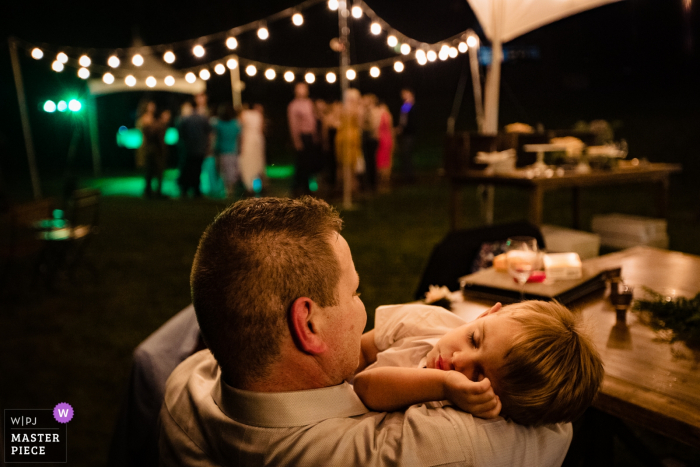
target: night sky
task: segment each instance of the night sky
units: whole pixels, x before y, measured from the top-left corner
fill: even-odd
[[[507,44],[516,47],[537,47],[541,58],[504,63],[501,94],[500,125],[520,121],[533,125],[541,121],[547,128],[568,128],[579,120],[602,118],[613,123],[618,137],[626,137],[634,154],[651,160],[683,162],[688,177],[700,175],[694,132],[700,127],[698,112],[698,5],[690,0],[628,0],[597,8],[538,29]],[[87,48],[129,47],[137,34],[147,46],[192,39],[260,19],[298,3],[294,1],[246,1],[174,2],[158,1],[93,2],[83,1],[59,2],[37,1],[4,4],[2,35],[13,35],[31,42]],[[466,56],[421,67],[412,62],[400,76],[387,67],[377,81],[365,76],[352,83],[363,92],[374,92],[398,112],[400,86],[413,86],[422,109],[421,124],[425,144],[435,144],[436,158],[442,152],[439,146]],[[40,106],[45,99],[84,93],[84,84],[70,67],[60,74],[50,71],[51,56],[37,62],[21,51],[21,62],[40,170],[45,172],[63,169],[74,122],[65,115],[41,113]],[[305,24],[296,29],[287,18],[268,25],[272,37],[263,43],[250,33],[240,36],[238,54],[244,57],[287,66],[335,66],[339,58],[327,45],[337,34],[337,15],[320,4],[304,12]],[[436,42],[469,28],[481,31],[465,0],[384,1],[370,0],[366,3],[392,26],[413,39]],[[1,167],[6,180],[26,173],[19,115],[7,46],[0,51],[0,101],[3,110],[0,131]],[[286,130],[285,110],[293,89],[279,77],[271,84],[259,75],[247,81],[243,101],[263,102],[272,121],[269,159],[282,158],[291,151]],[[105,168],[129,169],[134,159],[112,143],[119,125],[133,126],[134,110],[143,93],[130,93],[98,99],[101,144]],[[385,34],[375,38],[368,33],[369,20],[352,21],[351,61],[357,63],[393,56],[385,44]],[[457,129],[476,129],[471,84],[462,103]],[[230,98],[229,74],[208,81],[210,100],[214,104]],[[311,88],[312,97],[338,98],[338,87],[319,79]],[[153,96],[161,107],[177,108],[183,97],[158,92]],[[89,158],[86,138],[81,139],[78,164],[87,165]],[[178,56],[177,67],[196,65],[183,50]],[[206,58],[226,51],[212,46]]]

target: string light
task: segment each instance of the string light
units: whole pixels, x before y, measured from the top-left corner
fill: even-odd
[[[292,21],[294,25],[299,26],[300,26],[303,24],[304,20],[303,16],[299,13],[295,13],[292,17]]]
[[[199,73],[199,77],[203,80],[208,80],[211,76],[211,75],[208,69],[204,68],[205,69],[201,69]]]
[[[257,32],[258,37],[262,40],[264,40],[268,39],[269,35],[269,32],[267,28],[263,26],[264,27],[260,27]]]
[[[358,6],[353,6],[351,10],[351,13],[354,18],[358,19],[362,17],[362,9]]]
[[[252,77],[253,75],[254,77],[257,72],[257,70],[255,66],[251,64],[246,67],[245,71],[247,75]]]
[[[82,104],[76,99],[71,99],[68,104],[68,109],[74,112],[78,111],[82,108]]]
[[[192,72],[188,72],[185,76],[185,80],[189,83],[191,84],[195,82],[196,80],[196,75]]]
[[[226,62],[226,66],[230,69],[232,70],[236,68],[238,65],[238,61],[235,59],[231,58]]]
[[[135,54],[132,58],[132,63],[136,66],[142,66],[144,62],[144,61],[143,57],[139,54]]]
[[[81,79],[85,79],[89,78],[90,74],[90,72],[87,68],[83,67],[81,67],[78,71],[77,73],[78,75]]]
[[[102,79],[104,83],[109,85],[114,83],[115,80],[114,75],[108,72],[103,75]]]
[[[293,72],[292,71],[288,71],[283,74],[285,81],[292,83],[295,79],[295,76]],[[337,10],[337,7],[336,8]]]
[[[79,63],[81,67],[89,67],[91,64],[91,59],[86,55],[82,55],[79,59]]]
[[[233,50],[237,48],[238,44],[237,39],[234,37],[229,37],[226,41],[226,45],[228,49]]]
[[[374,78],[375,78],[379,77],[380,73],[380,69],[376,66],[374,66],[370,68],[369,74]]]
[[[63,64],[67,63],[68,59],[67,55],[65,53],[61,52],[57,54],[56,59],[59,62]]]
[[[387,37],[387,44],[391,47],[395,47],[398,43],[398,39],[393,35],[391,35]]]
[[[354,80],[356,77],[356,72],[352,69],[348,69],[346,72],[346,78],[349,80]]]
[[[119,67],[120,63],[120,61],[118,57],[114,55],[110,56],[107,63],[111,68],[115,68]]]
[[[57,60],[56,59],[53,63],[52,61],[52,69],[57,72],[59,72],[63,71],[64,67],[63,63]]]
[[[328,83],[335,83],[337,78],[335,73],[331,72],[328,72],[326,75],[326,79]]]
[[[68,104],[63,100],[62,100],[58,102],[57,106],[57,110],[60,112],[65,112],[68,108]]]
[[[313,73],[309,72],[305,74],[305,81],[309,84],[313,84],[315,81],[315,76]]]
[[[174,63],[175,59],[176,59],[175,54],[171,51],[166,51],[163,56],[163,59],[166,63],[170,64]]]
[[[56,106],[55,102],[51,101],[52,100],[47,100],[44,105],[43,108],[44,111],[50,113],[52,113],[56,111]]]
[[[276,76],[276,73],[274,69],[270,68],[268,68],[265,72],[265,77],[269,80],[274,80]]]
[[[175,84],[175,80],[173,76],[169,75],[164,78],[164,82],[166,85],[167,86],[172,86]]]
[[[450,47],[448,51],[448,53],[450,58],[455,58],[458,56],[458,52],[457,48],[453,47]]]
[[[442,61],[448,60],[446,59],[449,58],[449,50],[448,46],[444,45],[443,45],[440,50],[438,54],[439,59]]]
[[[205,55],[205,51],[203,46],[199,45],[195,45],[192,51],[195,56],[200,58],[204,56]]]
[[[461,53],[465,53],[468,51],[468,47],[467,43],[463,42],[460,42],[458,45],[458,51]]]
[[[44,55],[42,50],[38,48],[34,48],[33,50],[32,48],[31,54],[32,58],[38,60],[44,57],[42,56]]]
[[[404,64],[400,61],[396,61],[394,64],[394,70],[399,73],[403,71],[404,69]]]
[[[328,3],[328,7],[331,11],[335,11],[339,8],[339,4],[338,0],[329,0]]]
[[[426,56],[428,61],[432,62],[436,60],[437,56],[436,52],[432,50],[431,50],[427,52]]]
[[[152,76],[148,76],[145,81],[146,85],[151,88],[155,87],[157,83],[156,78]]]
[[[380,34],[382,29],[379,23],[373,22],[375,23],[372,23],[370,28],[370,32],[375,35],[379,35]]]
[[[478,45],[478,41],[477,37],[473,36],[469,36],[467,39],[467,43],[468,47],[475,47]]]
[[[222,75],[225,73],[226,69],[224,65],[219,63],[214,68],[215,73],[219,74],[217,75]]]
[[[401,45],[400,50],[403,55],[407,55],[411,52],[411,48],[409,44],[404,43],[404,44]]]
[[[125,84],[130,87],[131,87],[135,86],[136,82],[136,78],[132,75],[128,75],[125,79]]]

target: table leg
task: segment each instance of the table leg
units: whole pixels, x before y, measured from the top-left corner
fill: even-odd
[[[668,218],[668,212],[669,190],[669,178],[665,177],[658,182],[657,188],[658,206],[657,208],[659,217],[666,219]]]
[[[457,230],[459,223],[459,214],[461,207],[461,187],[454,182],[450,184],[450,199],[449,203],[450,219],[450,230],[453,231]]]
[[[529,217],[529,221],[536,226],[540,226],[542,222],[543,189],[539,186],[534,186],[530,192]]]
[[[580,191],[579,187],[573,187],[572,192],[572,203],[573,229],[579,230],[580,226]]]

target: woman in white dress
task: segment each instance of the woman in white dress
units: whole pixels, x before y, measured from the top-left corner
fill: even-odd
[[[265,143],[263,131],[263,127],[264,119],[261,105],[257,104],[251,109],[245,106],[239,117],[242,128],[241,137],[241,147],[239,159],[239,166],[241,179],[249,193],[259,193],[262,189],[262,183],[265,171]]]

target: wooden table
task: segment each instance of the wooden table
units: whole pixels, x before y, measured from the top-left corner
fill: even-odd
[[[638,322],[636,314],[627,313],[627,326],[617,326],[615,311],[606,298],[600,294],[575,304],[571,308],[582,313],[604,362],[605,380],[594,406],[605,412],[696,447],[700,447],[700,353],[691,351],[679,342],[672,345],[658,339],[658,335],[650,328]],[[623,251],[587,260],[585,264],[606,269],[622,267],[622,276],[626,283],[635,286],[634,297],[640,297],[644,293],[641,286],[645,285],[663,293],[673,291],[679,295],[691,297],[700,291],[700,257],[647,247],[635,247]],[[466,301],[458,298],[452,307],[455,313],[467,319],[473,319],[492,302]]]
[[[572,212],[574,228],[579,229],[579,188],[584,187],[639,183],[650,183],[657,186],[658,216],[667,218],[668,192],[670,175],[681,171],[681,164],[656,163],[628,165],[612,170],[594,170],[588,173],[579,173],[568,171],[559,174],[554,170],[543,176],[534,177],[534,171],[525,169],[517,170],[511,173],[489,174],[476,170],[468,170],[460,174],[449,174],[451,188],[450,199],[450,223],[452,231],[459,227],[461,189],[465,185],[474,184],[520,186],[529,192],[529,221],[537,226],[542,224],[543,199],[545,191],[563,188],[573,188]]]

